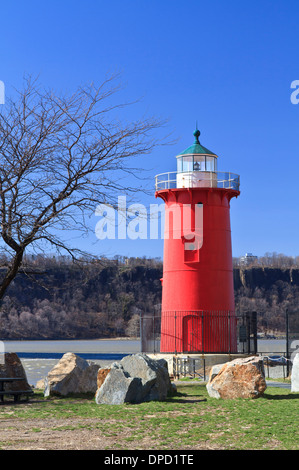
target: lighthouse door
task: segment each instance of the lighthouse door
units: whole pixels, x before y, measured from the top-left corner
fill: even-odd
[[[198,352],[202,350],[202,318],[198,315],[187,315],[183,317],[183,352]]]

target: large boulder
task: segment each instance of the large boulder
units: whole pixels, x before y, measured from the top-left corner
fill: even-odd
[[[167,361],[163,359],[156,360],[148,357],[147,355],[140,353],[135,355],[125,356],[120,363],[122,366],[131,377],[137,377],[141,379],[142,385],[142,401],[163,400],[167,397],[171,389],[171,383],[168,371]]]
[[[115,363],[109,367],[108,372],[104,380],[96,392],[95,400],[97,404],[107,404],[116,405],[126,403],[139,403],[140,399],[141,379],[136,377],[130,377],[128,373],[119,364]]]
[[[54,395],[65,396],[72,394],[89,393],[95,393],[97,389],[97,373],[100,366],[94,363],[90,363],[74,353],[69,352],[64,354],[58,362],[48,374],[44,382],[44,396],[50,396]]]
[[[253,357],[239,358],[224,364],[220,364],[213,366],[210,372],[209,380],[206,387],[210,396],[218,399],[221,398],[225,399],[244,398],[256,398],[261,396],[264,392],[266,388],[266,384],[264,371],[263,360],[257,356],[251,356]]]
[[[0,377],[7,377],[24,378],[24,380],[20,380],[15,382],[9,382],[4,384],[5,390],[10,390],[14,391],[21,390],[31,390],[31,386],[28,383],[26,373],[23,366],[21,361],[17,354],[12,352],[13,353],[4,353],[4,361],[0,365]]]
[[[109,404],[138,403],[156,400],[160,401],[165,399],[172,389],[167,367],[167,362],[164,360],[155,360],[142,353],[126,356],[118,363],[114,363],[108,368],[100,369],[98,373],[98,389],[96,393],[96,404]]]
[[[291,381],[291,392],[299,392],[299,353],[296,353],[294,358],[292,366]]]

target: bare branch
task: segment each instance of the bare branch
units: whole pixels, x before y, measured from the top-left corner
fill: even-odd
[[[158,145],[164,143],[154,135],[165,123],[158,119],[146,118],[127,123],[118,121],[113,115],[130,104],[114,102],[115,94],[121,89],[117,81],[118,77],[110,76],[99,86],[91,85],[79,88],[76,92],[70,95],[58,95],[52,90],[43,90],[36,80],[26,76],[23,89],[17,92],[17,99],[7,99],[0,113],[0,217],[2,241],[9,251],[11,257],[0,295],[2,297],[9,284],[22,265],[22,260],[26,249],[41,242],[65,251],[75,259],[78,251],[66,244],[59,234],[67,230],[76,230],[82,233],[87,232],[86,216],[93,214],[97,204],[105,202],[115,205],[118,195],[140,190],[140,184],[134,187],[127,185],[124,176],[129,174],[140,177],[141,169],[131,165],[135,159],[149,154]]]

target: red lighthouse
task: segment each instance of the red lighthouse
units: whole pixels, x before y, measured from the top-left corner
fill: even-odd
[[[177,171],[156,175],[156,197],[162,198],[165,203],[165,222],[162,294],[161,332],[160,352],[176,353],[183,352],[199,352],[220,353],[237,352],[236,321],[235,312],[230,221],[230,200],[239,195],[239,176],[228,172],[217,172],[217,155],[201,145],[199,141],[200,133],[197,129],[194,133],[195,142],[177,157]]]

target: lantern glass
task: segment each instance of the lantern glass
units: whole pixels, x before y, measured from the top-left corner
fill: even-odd
[[[189,172],[193,171],[193,160],[192,156],[184,156],[182,162],[182,171],[185,172]]]

